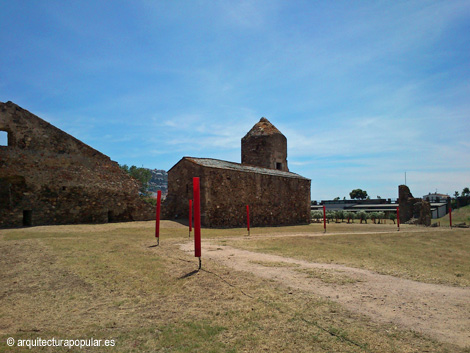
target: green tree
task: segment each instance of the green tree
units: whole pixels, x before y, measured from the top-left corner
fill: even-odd
[[[129,168],[125,163],[124,165],[120,165],[120,167],[123,171],[127,172],[130,176],[139,181],[141,185],[140,190],[141,194],[145,196],[148,196],[148,190],[149,182],[151,178],[151,173],[149,169],[137,167],[133,165]]]
[[[465,187],[462,192],[462,196],[470,196],[470,191],[469,187]]]
[[[334,211],[326,211],[326,215],[325,215],[328,222],[329,224],[336,216],[336,212]]]
[[[455,199],[451,199],[451,208],[454,210],[458,208],[459,204],[458,205],[458,200]]]
[[[368,196],[367,191],[360,189],[355,189],[351,191],[350,194],[349,193],[351,199],[360,199],[362,200],[367,199]]]
[[[393,221],[395,225],[395,221],[397,218],[397,214],[392,212],[389,214],[389,219]]]
[[[360,221],[361,225],[364,220],[367,225],[367,219],[371,218],[370,217],[365,211],[359,211],[357,214],[357,218],[361,220]]]
[[[385,213],[381,211],[382,212],[377,212],[379,223],[380,225],[381,221],[382,220],[385,218]]]
[[[341,210],[340,210],[336,211],[336,213],[337,220],[340,219],[341,219],[341,222],[343,222],[345,217],[345,211]]]
[[[378,213],[376,212],[371,212],[370,215],[370,217],[374,223],[375,224],[376,224],[376,220],[380,217],[378,217]]]
[[[311,215],[312,219],[314,219],[318,222],[320,222],[320,219],[324,218],[323,217],[323,212],[321,211],[311,211]]]
[[[459,193],[460,192],[456,191],[454,193],[454,198],[458,198],[459,197]]]
[[[345,213],[344,211],[344,217],[348,219],[348,224],[351,219],[352,223],[354,223],[355,213],[350,211],[346,211]]]

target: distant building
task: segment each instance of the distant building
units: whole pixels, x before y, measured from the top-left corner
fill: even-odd
[[[447,202],[448,199],[450,199],[450,196],[446,194],[434,193],[430,193],[427,195],[425,195],[421,198],[424,200],[431,202]]]
[[[12,227],[55,224],[86,223],[100,223],[139,220],[149,220],[154,218],[154,208],[139,198],[139,183],[122,170],[119,165],[108,157],[15,104],[11,102],[0,103],[0,130],[6,137],[0,147],[0,227]]]
[[[353,212],[358,212],[363,211],[367,213],[376,212],[384,212],[387,218],[390,213],[396,213],[396,209],[398,205],[397,200],[387,199],[371,199],[367,200],[322,200],[319,205],[311,205],[311,211],[321,211],[324,205],[327,211],[336,211],[341,210]],[[448,213],[447,202],[430,202],[431,214],[432,219],[440,218]]]
[[[266,119],[262,118],[242,139],[242,164],[238,163],[206,158],[184,157],[168,171],[168,194],[164,207],[166,217],[188,218],[188,202],[193,198],[192,177],[200,177],[201,197],[201,224],[210,227],[230,227],[246,225],[246,205],[250,205],[250,221],[251,225],[266,226],[306,223],[310,222],[310,180],[287,170],[287,141],[280,131]]]

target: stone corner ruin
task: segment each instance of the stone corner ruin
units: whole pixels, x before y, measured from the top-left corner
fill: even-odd
[[[407,185],[399,185],[399,200],[398,198],[400,213],[400,223],[409,223],[422,225],[429,226],[431,225],[431,207],[429,202],[424,200],[420,198],[414,198],[409,189]]]
[[[154,209],[140,198],[138,181],[130,177],[110,158],[17,105],[11,102],[0,103],[0,131],[6,138],[0,148],[0,228],[43,225],[89,223],[99,223],[155,219]]]

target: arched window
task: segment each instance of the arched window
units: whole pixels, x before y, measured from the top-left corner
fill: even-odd
[[[0,146],[8,146],[9,144],[9,135],[7,131],[1,130],[0,131]]]

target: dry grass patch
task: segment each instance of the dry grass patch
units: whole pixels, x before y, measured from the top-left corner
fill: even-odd
[[[250,261],[250,263],[261,265],[265,267],[299,267],[300,265],[293,263],[284,262],[278,261],[280,262],[272,261]]]
[[[453,225],[462,223],[466,223],[466,225],[470,225],[470,205],[469,205],[452,211],[452,221]],[[438,219],[432,220],[433,223],[438,222],[439,222],[441,226],[450,226],[450,218],[448,213],[447,215],[443,217]]]
[[[368,234],[327,235],[320,237],[310,237],[306,236],[229,241],[228,245],[244,248],[250,250],[306,260],[311,262],[344,264],[353,267],[370,269],[377,272],[430,283],[439,283],[460,286],[470,286],[470,231],[465,229],[449,229],[417,228],[425,231],[417,232],[402,231],[390,233]]]
[[[307,274],[307,277],[320,279],[323,282],[327,283],[343,285],[347,284],[356,283],[360,281],[350,277],[336,270],[326,269],[321,269],[312,268],[308,269],[294,269],[301,273]]]
[[[188,236],[184,227],[164,227],[161,247],[152,247],[155,243],[152,224],[144,224],[44,227],[15,230],[2,230],[0,237],[0,276],[2,283],[0,290],[0,351],[17,352],[30,350],[6,347],[6,337],[18,339],[52,338],[75,339],[81,338],[116,339],[116,347],[99,351],[130,352],[258,352],[265,351],[298,352],[460,352],[456,346],[438,343],[408,331],[400,330],[394,326],[376,324],[361,316],[351,314],[337,305],[300,291],[293,291],[245,273],[232,271],[215,263],[203,260],[203,270],[196,273],[197,259],[180,252],[177,243]],[[81,350],[57,349],[40,349],[45,352],[68,352]]]

